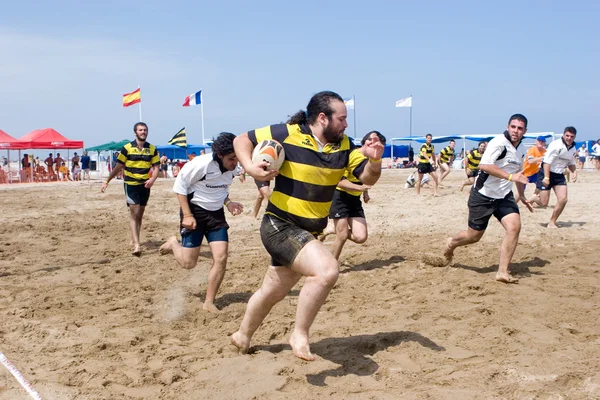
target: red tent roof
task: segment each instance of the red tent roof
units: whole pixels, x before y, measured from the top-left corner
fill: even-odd
[[[0,130],[0,149],[23,149],[27,148],[26,145],[4,132],[4,131]]]
[[[27,149],[79,149],[84,147],[83,141],[71,140],[66,138],[52,128],[44,128],[46,129],[35,130],[20,138],[19,141],[25,144]]]

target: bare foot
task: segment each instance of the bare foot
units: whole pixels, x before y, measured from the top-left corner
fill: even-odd
[[[453,249],[451,249],[450,245],[452,241],[452,237],[448,238],[447,237],[446,244],[444,251],[444,258],[446,259],[447,265],[451,264],[453,259]]]
[[[160,256],[161,255],[165,255],[173,252],[173,242],[177,242],[177,238],[175,236],[171,236],[159,249]]]
[[[519,280],[516,278],[511,277],[509,274],[505,273],[498,272],[496,275],[496,280],[500,282],[507,283],[518,283]]]
[[[251,340],[237,330],[231,337],[231,343],[238,348],[238,351],[242,354],[247,354],[249,349],[250,341]]]
[[[547,228],[552,229],[558,229],[558,226],[554,223],[548,223]]]
[[[204,310],[211,313],[220,313],[220,311],[214,304],[214,303],[205,302],[203,305],[203,310]]]
[[[132,255],[139,257],[140,257],[142,253],[141,247],[138,243],[138,245],[134,246],[134,250],[132,251]]]
[[[308,338],[293,332],[290,338],[289,342],[295,356],[301,359],[308,361],[314,361],[315,359],[314,355],[310,351],[309,343],[308,342]]]

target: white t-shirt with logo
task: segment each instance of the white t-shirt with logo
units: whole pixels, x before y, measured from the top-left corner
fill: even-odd
[[[187,195],[194,192],[191,202],[209,211],[216,211],[223,207],[224,202],[228,195],[229,187],[232,183],[234,174],[233,171],[228,171],[222,172],[217,161],[213,160],[213,153],[198,156],[183,166],[176,179],[173,187],[173,191],[178,194]]]
[[[573,145],[568,149],[562,138],[558,140],[555,140],[549,144],[543,160],[544,164],[550,164],[550,171],[554,173],[563,174],[567,166],[571,165],[575,165],[574,157],[576,150],[575,146]]]
[[[489,143],[480,161],[480,165],[495,165],[510,174],[514,174],[522,170],[523,162],[526,152],[524,145],[520,142],[517,148],[507,139],[505,135],[499,135],[492,139]],[[481,170],[474,184],[474,190],[485,196],[496,199],[503,199],[512,189],[512,181],[495,177],[484,172]]]

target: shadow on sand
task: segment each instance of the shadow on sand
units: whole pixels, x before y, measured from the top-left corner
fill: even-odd
[[[556,225],[557,225],[558,228],[568,228],[576,226],[577,227],[581,227],[587,223],[588,222],[582,221],[557,221]],[[543,227],[547,227],[549,223],[539,223],[539,225]]]
[[[393,264],[398,263],[405,261],[405,258],[401,256],[393,256],[385,260],[380,260],[376,259],[363,263],[352,266],[346,264],[347,268],[340,271],[343,274],[351,272],[368,271],[389,266]]]
[[[326,386],[325,381],[327,377],[338,377],[352,374],[360,376],[372,375],[378,370],[379,365],[369,357],[379,352],[398,345],[404,342],[415,342],[434,351],[445,351],[445,348],[418,333],[407,331],[397,331],[337,338],[328,338],[315,343],[311,344],[311,351],[326,360],[339,364],[338,368],[323,371],[317,374],[307,374],[307,381],[311,384],[317,386]],[[255,346],[250,349],[254,352],[261,350],[276,353],[286,350],[292,350],[288,343],[264,346]]]
[[[529,277],[532,275],[543,275],[543,273],[539,271],[532,272],[530,269],[532,267],[541,268],[545,266],[551,262],[542,259],[538,257],[536,257],[531,260],[514,263],[510,263],[509,268],[512,275],[516,275],[520,277]],[[462,264],[454,264],[453,267],[460,268],[472,271],[479,273],[486,273],[497,272],[499,264],[495,264],[491,266],[482,268],[470,266]]]

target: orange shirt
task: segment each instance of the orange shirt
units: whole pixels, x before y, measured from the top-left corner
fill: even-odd
[[[528,177],[537,173],[538,173],[540,166],[541,162],[539,163],[535,163],[531,164],[527,163],[527,160],[532,157],[535,158],[541,157],[546,153],[546,149],[539,150],[536,145],[532,145],[528,150],[525,157],[524,164],[523,174]]]

